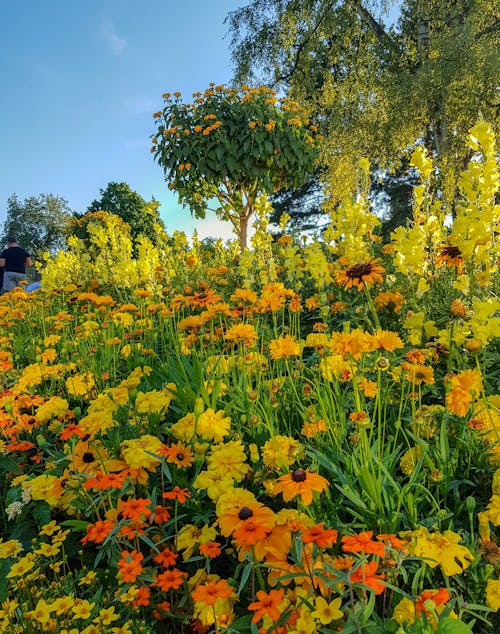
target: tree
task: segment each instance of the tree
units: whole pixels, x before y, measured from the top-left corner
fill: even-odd
[[[270,215],[270,222],[274,225],[279,225],[280,219],[283,215],[287,214],[289,218],[287,225],[287,230],[296,231],[310,231],[320,229],[321,218],[326,221],[323,209],[324,197],[322,185],[318,174],[314,174],[309,180],[300,187],[296,189],[283,189],[270,196],[270,202],[272,203],[273,209]]]
[[[325,139],[319,156],[327,171],[329,204],[335,204],[356,189],[356,161],[365,156],[377,170],[398,167],[402,149],[408,148],[418,139],[422,139],[436,158],[439,180],[435,185],[452,201],[455,195],[457,180],[469,157],[464,149],[467,132],[480,116],[496,124],[500,106],[496,95],[499,65],[498,49],[499,17],[492,0],[402,0],[398,24],[388,26],[388,16],[380,11],[392,3],[354,0],[253,0],[228,15],[237,81],[267,81],[286,90],[318,120]]]
[[[285,187],[297,187],[303,184],[313,171],[316,153],[315,126],[311,124],[303,109],[290,99],[278,101],[273,91],[264,87],[253,89],[243,87],[239,90],[223,86],[212,86],[203,93],[195,93],[194,103],[186,104],[181,102],[180,93],[164,95],[164,109],[153,115],[157,125],[152,148],[155,159],[163,168],[166,176],[170,181],[169,187],[177,192],[181,203],[188,206],[196,218],[204,218],[208,204],[215,199],[220,205],[215,211],[219,217],[232,223],[242,249],[246,247],[248,222],[262,201],[261,197]]]
[[[159,215],[159,202],[153,199],[148,202],[140,196],[137,192],[133,191],[127,183],[109,182],[105,189],[100,190],[100,198],[92,202],[87,209],[87,214],[99,211],[104,211],[117,215],[130,226],[131,237],[135,238],[141,234],[147,237],[155,244],[158,229],[165,229]],[[82,219],[85,215],[76,216],[76,222],[71,226],[71,231],[76,234],[88,223]]]
[[[67,202],[64,198],[50,194],[43,194],[26,198],[22,202],[15,193],[7,201],[6,219],[2,229],[1,241],[5,243],[8,236],[12,235],[17,239],[18,243],[28,250],[35,258],[47,251],[53,253],[65,247],[67,227],[72,217],[72,213]]]

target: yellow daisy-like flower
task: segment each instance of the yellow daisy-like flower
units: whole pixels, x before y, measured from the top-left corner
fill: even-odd
[[[300,343],[295,340],[291,335],[284,335],[286,336],[270,341],[269,348],[271,359],[280,359],[295,356],[300,356],[301,350]]]
[[[339,609],[342,601],[340,597],[328,602],[322,597],[318,597],[315,601],[315,609],[312,613],[313,617],[318,620],[324,625],[327,625],[333,621],[342,618],[343,614],[343,611]]]

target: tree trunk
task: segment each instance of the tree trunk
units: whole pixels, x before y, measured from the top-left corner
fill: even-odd
[[[239,241],[241,252],[247,247],[247,238],[248,228],[249,214],[240,214],[239,219]]]

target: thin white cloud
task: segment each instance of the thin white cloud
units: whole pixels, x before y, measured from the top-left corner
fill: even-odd
[[[118,35],[114,27],[111,23],[107,22],[103,22],[100,26],[99,31],[101,37],[106,44],[110,49],[112,53],[118,56],[122,54],[127,45],[127,41],[123,38]]]

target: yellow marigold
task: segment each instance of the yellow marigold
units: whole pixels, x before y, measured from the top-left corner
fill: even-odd
[[[422,456],[422,449],[418,446],[409,449],[404,453],[400,460],[399,466],[402,472],[406,475],[411,475]]]
[[[250,324],[235,324],[227,330],[224,336],[226,340],[239,344],[247,348],[252,347],[258,339],[258,336],[254,326]]]
[[[442,570],[445,575],[450,576],[457,574],[461,574],[465,569],[469,567],[470,563],[474,558],[472,554],[466,547],[459,545],[461,538],[457,533],[447,530],[442,533],[436,532],[431,534],[426,527],[421,526],[416,531],[409,531],[401,534],[407,541],[407,547],[410,554],[414,556],[421,557],[432,569],[440,565]]]
[[[167,390],[153,390],[146,393],[139,391],[137,394],[135,404],[136,411],[140,414],[148,414],[159,413],[167,409],[172,399],[172,394]]]
[[[56,396],[50,398],[47,402],[39,406],[36,412],[35,417],[39,423],[46,423],[54,417],[61,417],[65,415],[69,408],[69,403],[64,399]]]
[[[158,438],[146,434],[137,439],[126,440],[121,443],[121,454],[124,460],[131,469],[142,469],[153,470],[161,461],[159,454],[164,444]]]
[[[497,580],[493,579],[488,579],[486,587],[486,604],[492,609],[496,611],[500,610],[500,579]]]
[[[450,378],[450,390],[446,396],[446,405],[448,410],[452,413],[462,417],[466,415],[472,402],[479,397],[482,387],[482,378],[479,370],[466,370]]]
[[[300,356],[301,351],[300,348],[300,343],[295,340],[291,335],[285,335],[285,336],[272,340],[269,345],[270,355],[272,359],[280,359],[295,356]]]
[[[246,462],[246,457],[242,441],[230,441],[224,444],[214,445],[207,457],[207,464],[209,469],[217,470],[223,475],[229,475],[235,482],[241,482],[250,470],[250,466]]]
[[[195,434],[205,440],[209,440],[217,442],[222,442],[223,438],[229,433],[231,423],[231,419],[225,416],[223,411],[216,412],[209,407],[207,410],[200,414],[197,421],[194,413],[189,413],[172,426],[171,430],[174,436],[179,440],[183,442],[190,442],[193,438]]]
[[[87,396],[95,385],[95,381],[92,373],[89,371],[84,373],[71,376],[66,379],[66,389],[71,396]]]
[[[264,464],[269,468],[281,471],[287,468],[298,460],[302,460],[306,454],[303,446],[300,442],[289,436],[277,435],[265,442],[262,448],[262,456]]]

